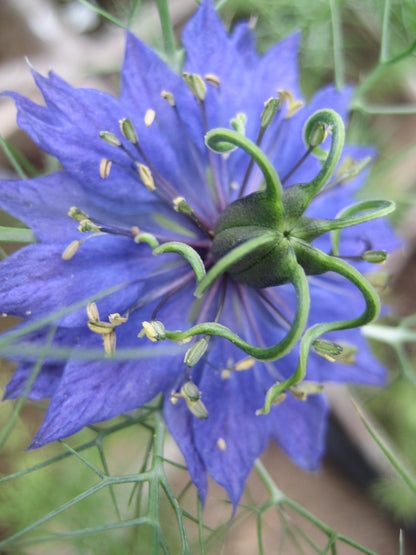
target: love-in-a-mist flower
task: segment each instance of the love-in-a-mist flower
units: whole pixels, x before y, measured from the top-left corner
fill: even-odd
[[[19,124],[43,150],[57,157],[64,170],[41,178],[0,183],[0,205],[32,228],[38,240],[9,257],[0,266],[0,311],[26,319],[22,326],[73,306],[59,317],[51,346],[73,350],[68,360],[46,358],[30,392],[29,399],[51,398],[43,423],[31,445],[35,448],[141,406],[162,393],[165,422],[181,450],[202,499],[206,496],[208,473],[225,488],[236,505],[251,467],[272,437],[300,467],[315,470],[323,453],[327,403],[321,391],[324,381],[382,384],[385,372],[369,351],[358,328],[376,317],[380,306],[373,288],[361,275],[373,261],[383,261],[396,240],[381,218],[394,208],[387,201],[354,201],[353,194],[362,184],[373,150],[365,147],[344,146],[344,126],[352,89],[337,90],[330,85],[322,89],[305,105],[298,84],[297,60],[299,35],[291,36],[260,57],[256,53],[253,33],[247,24],[239,24],[228,37],[210,2],[206,0],[186,27],[182,38],[186,53],[184,73],[178,76],[148,47],[128,33],[119,99],[92,89],[74,89],[56,75],[33,75],[47,105],[38,105],[14,92]],[[6,391],[7,400],[20,395],[36,361],[26,350]],[[33,330],[20,339],[37,351],[51,336],[50,324]],[[125,359],[119,353],[140,346],[151,346],[155,355],[149,358]],[[78,355],[101,347],[101,360],[89,360]]]

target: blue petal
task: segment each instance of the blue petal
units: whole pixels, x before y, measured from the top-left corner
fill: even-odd
[[[94,193],[96,201],[110,208],[112,203],[117,205],[117,212],[132,213],[140,202],[154,200],[154,193],[149,192],[141,182],[131,158],[121,149],[109,145],[99,138],[100,131],[105,130],[110,131],[121,137],[133,158],[157,169],[154,175],[156,186],[160,186],[160,180],[164,179],[177,189],[176,197],[183,192],[183,170],[177,155],[165,137],[157,124],[148,128],[141,117],[129,107],[110,95],[91,89],[77,89],[70,86],[53,73],[47,78],[35,73],[34,77],[47,103],[46,107],[40,106],[15,93],[7,93],[15,99],[18,111],[18,123],[37,143],[40,147],[58,158],[65,168],[81,182],[84,188],[89,189]],[[130,118],[136,127],[140,142],[140,147],[144,153],[145,158],[126,140],[121,136],[118,121],[126,117]],[[103,157],[114,161],[109,178],[104,180],[99,177],[99,164]]]
[[[138,358],[123,361],[104,359],[97,361],[82,361],[74,358],[67,363],[60,383],[52,398],[42,426],[31,444],[32,448],[39,447],[47,443],[73,434],[88,425],[106,420],[140,407],[160,393],[170,393],[179,374],[183,369],[183,354],[161,355],[158,351],[159,344],[152,345],[155,350],[155,357]],[[149,319],[156,303],[142,307],[131,315],[127,323],[116,329],[118,348],[148,346],[148,343],[141,343],[137,336],[143,320]],[[179,296],[167,302],[160,311],[160,317],[171,328],[184,327],[187,314],[179,310],[173,310],[178,303],[185,302],[192,293],[187,287]],[[102,348],[101,338],[87,330],[79,342],[79,348]]]
[[[231,42],[238,53],[244,60],[248,66],[254,66],[259,60],[256,49],[256,42],[255,33],[248,22],[240,22],[235,27],[231,36]]]
[[[225,488],[234,506],[239,502],[247,477],[253,466],[255,460],[266,448],[270,432],[269,419],[256,416],[255,412],[264,402],[264,392],[256,379],[254,372],[250,371],[232,374],[229,379],[222,379],[219,372],[212,369],[206,368],[199,387],[203,395],[203,401],[208,411],[208,418],[203,421],[194,419],[194,436],[196,445],[207,470],[214,480]],[[221,438],[225,443],[225,450],[221,450],[218,442]],[[217,360],[217,356],[213,355],[213,360]]]
[[[184,403],[172,404],[169,399],[169,395],[167,395],[164,402],[164,417],[170,433],[184,456],[187,468],[192,480],[197,488],[202,503],[204,503],[206,498],[208,485],[207,482],[206,469],[195,445],[195,440],[193,428],[193,423],[194,417]]]
[[[44,363],[27,397],[29,400],[37,401],[52,397],[58,386],[61,379],[64,368],[64,363]],[[5,388],[5,394],[2,400],[15,399],[21,396],[25,388],[27,381],[30,377],[34,367],[33,363],[28,362],[24,362],[19,364],[15,370],[12,378]]]
[[[156,110],[157,120],[146,133],[149,134],[153,127],[159,131],[159,124],[169,144],[168,150],[172,150],[180,168],[181,177],[180,182],[181,192],[194,207],[199,209],[204,214],[213,214],[213,201],[205,174],[206,156],[206,148],[203,141],[204,133],[201,112],[197,103],[182,78],[177,75],[148,47],[131,34],[127,34],[125,59],[122,71],[122,83],[121,102],[132,112],[143,118],[149,108]],[[174,109],[161,96],[162,91],[167,91],[173,94],[176,105]]]
[[[301,401],[289,395],[280,405],[273,408],[270,417],[274,423],[271,427],[271,435],[277,443],[294,462],[306,470],[316,470],[320,462],[324,452],[326,428],[328,412],[328,405],[323,395],[310,395],[306,401]]]
[[[40,348],[45,347],[50,331],[49,327],[45,328],[37,328],[34,332],[26,333],[8,347],[12,349],[8,359],[19,362],[12,378],[5,388],[4,399],[13,399],[19,397],[23,392],[39,360],[33,352],[33,346]],[[75,346],[82,331],[78,328],[71,329],[57,328],[54,333],[48,356],[44,359],[37,377],[27,396],[30,400],[37,400],[50,398],[58,386],[65,365],[65,361],[53,357],[53,349],[58,348],[66,348],[70,352]],[[3,341],[8,335],[26,329],[26,322],[22,323],[2,335]]]
[[[26,179],[22,181],[0,181],[0,201],[2,208],[28,225],[34,232],[39,239],[45,242],[53,242],[68,241],[68,243],[78,235],[76,231],[77,226],[73,220],[68,217],[68,211],[71,206],[81,207],[85,211],[91,213],[91,200],[82,188],[78,181],[65,172],[57,172],[57,173],[35,179]]]
[[[73,258],[69,260],[62,260],[62,252],[67,245],[59,244],[48,245],[38,244],[27,246],[6,259],[0,266],[0,305],[3,312],[22,317],[30,316],[34,318],[53,313],[63,308],[67,308],[77,302],[88,299],[97,294],[119,284],[126,284],[120,290],[102,299],[98,304],[104,318],[111,313],[124,311],[139,298],[143,286],[143,279],[147,278],[164,262],[173,258],[166,254],[157,259],[149,256],[149,247],[144,245],[135,245],[132,240],[120,237],[99,236],[91,239],[81,246]],[[63,318],[60,325],[71,326],[86,325],[86,309],[78,309]]]

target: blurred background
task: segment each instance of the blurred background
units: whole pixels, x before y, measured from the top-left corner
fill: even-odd
[[[309,98],[321,85],[334,80],[357,84],[348,136],[350,142],[376,145],[380,154],[368,180],[367,191],[396,201],[398,208],[391,221],[404,240],[405,248],[391,257],[386,267],[371,278],[392,310],[381,322],[386,328],[414,330],[416,307],[416,48],[416,0],[394,0],[385,3],[377,0],[222,0],[219,11],[228,29],[240,19],[250,18],[256,28],[259,52],[297,29],[303,33],[299,64],[304,95]],[[386,343],[371,339],[375,352],[390,370],[389,386],[384,389],[328,387],[334,412],[328,436],[328,454],[320,471],[314,475],[301,472],[272,444],[262,459],[278,487],[327,525],[381,555],[399,554],[399,529],[403,528],[408,553],[416,552],[416,494],[394,470],[361,421],[350,400],[353,396],[365,412],[367,420],[386,440],[392,453],[414,478],[416,474],[416,396],[415,343],[394,341],[389,334]],[[95,11],[82,0],[0,0],[0,90],[12,89],[34,100],[40,99],[29,72],[29,64],[44,74],[51,68],[73,85],[94,87],[118,94],[118,74],[124,50],[124,26],[129,26],[142,40],[162,51],[162,37],[156,8],[152,0],[95,0]],[[22,476],[0,483],[0,539],[11,536],[90,487],[97,481],[93,472],[81,461],[70,457],[28,473],[27,469],[66,452],[61,445],[52,445],[34,453],[23,452],[43,418],[45,404],[26,403],[0,456],[0,478],[20,472]],[[129,528],[77,536],[74,531],[113,521],[118,518],[111,492],[104,490],[84,500],[21,537],[25,543],[4,548],[4,552],[81,554],[108,553],[147,553],[147,533]],[[67,443],[73,446],[95,444],[83,453],[93,464],[107,464],[111,474],[137,473],[143,460],[150,432],[119,418],[120,431],[106,434],[105,453],[94,442],[95,430],[85,430]],[[14,105],[8,98],[0,98],[0,133],[4,148],[0,148],[0,178],[12,178],[17,175],[10,158],[18,157],[30,176],[55,170],[58,163],[40,151],[16,125]],[[264,553],[314,553],[299,529],[320,545],[326,545],[317,527],[293,510],[284,514],[271,510],[263,515]],[[206,553],[249,554],[258,552],[256,514],[241,508],[230,527],[219,530],[206,547]],[[215,529],[226,523],[231,513],[223,491],[212,483],[203,522]],[[169,0],[169,8],[179,42],[182,27],[197,7],[193,0]],[[265,500],[263,487],[253,472],[243,503],[254,506]],[[137,504],[128,502],[131,491],[127,487],[114,493],[123,518],[136,512]],[[187,474],[171,466],[168,475],[177,494],[187,485]],[[13,364],[1,362],[0,385],[2,389],[12,374]],[[182,502],[195,515],[193,486],[183,493]],[[0,423],[7,423],[14,404],[8,402],[0,405]],[[181,457],[172,441],[168,441],[167,458],[181,462]],[[161,506],[167,529],[172,519],[167,506]],[[358,553],[354,548],[344,544],[335,553]],[[20,247],[17,243],[2,245],[5,255]],[[13,219],[2,213],[0,225],[13,225]],[[388,31],[383,15],[386,4],[389,8]],[[190,535],[197,538],[197,529],[190,524]],[[3,330],[15,322],[3,319]],[[334,54],[334,32],[339,52]],[[178,541],[172,529],[173,546]],[[278,552],[281,538],[286,541]],[[36,538],[49,536],[39,543]]]

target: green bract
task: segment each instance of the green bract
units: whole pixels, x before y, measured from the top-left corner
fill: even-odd
[[[198,324],[185,331],[166,331],[166,338],[173,341],[184,341],[198,334],[207,337],[213,335],[227,339],[251,356],[259,360],[275,360],[284,356],[300,341],[300,354],[298,367],[291,377],[274,385],[267,393],[265,405],[258,413],[267,413],[285,390],[304,378],[309,351],[313,343],[324,333],[365,325],[378,316],[379,300],[376,292],[366,279],[352,266],[337,256],[340,229],[384,216],[394,210],[394,203],[386,201],[364,201],[345,208],[334,220],[310,218],[303,215],[313,198],[321,192],[336,168],[343,149],[345,132],[342,119],[334,110],[324,109],[314,113],[305,124],[304,138],[308,151],[322,159],[322,169],[310,183],[300,183],[284,189],[274,168],[261,149],[244,135],[244,129],[234,124],[232,129],[219,128],[209,131],[205,138],[208,148],[219,153],[227,153],[237,148],[245,150],[258,165],[264,176],[264,187],[260,190],[238,199],[228,206],[219,217],[215,226],[211,252],[214,263],[206,274],[197,254],[191,247],[183,244],[178,249],[173,242],[169,250],[179,254],[189,261],[196,274],[197,284],[195,295],[201,297],[219,276],[227,272],[236,282],[258,289],[289,283],[293,283],[297,298],[297,308],[293,323],[284,339],[275,345],[266,348],[251,346],[231,330],[215,321]],[[306,331],[310,302],[307,276],[328,272],[335,271],[351,282],[361,291],[367,306],[359,318],[314,325]],[[332,254],[326,254],[312,245],[312,241],[326,232],[331,232]],[[329,133],[331,137],[331,146],[328,154],[319,147]]]

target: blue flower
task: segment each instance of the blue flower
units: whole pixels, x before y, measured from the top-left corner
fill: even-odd
[[[154,344],[155,357],[126,360],[111,358],[115,350],[140,346],[139,332],[153,340],[169,338],[169,330],[187,330],[193,325],[214,322],[261,350],[282,340],[291,328],[298,300],[289,279],[282,279],[279,286],[254,282],[251,274],[240,279],[234,265],[212,280],[204,296],[195,300],[195,269],[212,270],[218,260],[233,249],[220,245],[221,256],[213,257],[211,249],[218,216],[238,198],[259,190],[264,177],[243,146],[225,155],[206,147],[204,139],[208,131],[227,128],[252,144],[257,141],[288,189],[291,185],[312,182],[323,169],[315,148],[305,148],[303,129],[315,112],[337,114],[345,121],[352,90],[326,86],[306,105],[302,105],[297,73],[298,35],[290,36],[260,57],[256,53],[253,34],[247,23],[239,24],[228,37],[209,0],[205,1],[185,28],[183,42],[186,52],[185,79],[168,68],[151,49],[128,33],[119,99],[93,89],[74,89],[52,72],[46,78],[34,72],[34,77],[47,105],[40,106],[14,92],[19,124],[42,149],[58,158],[64,170],[40,178],[0,183],[0,205],[31,227],[39,240],[11,256],[0,265],[0,310],[31,322],[81,302],[85,304],[60,316],[51,346],[73,351],[67,361],[47,357],[28,397],[32,400],[51,398],[45,419],[31,446],[37,447],[72,434],[90,424],[103,421],[142,406],[159,394],[164,394],[164,415],[169,429],[180,448],[202,499],[206,496],[208,474],[226,489],[234,506],[239,501],[250,468],[272,437],[297,464],[308,470],[316,469],[323,454],[328,405],[314,384],[314,394],[301,401],[304,391],[292,383],[284,401],[270,407],[268,414],[255,415],[264,404],[266,392],[278,380],[288,380],[298,366],[299,344],[280,357],[253,357],[220,334],[200,333],[188,344],[185,364],[183,351],[157,352],[164,345]],[[358,328],[328,333],[326,342],[314,342],[316,350],[330,358],[341,344],[345,357],[334,363],[311,351],[306,370],[307,383],[346,382],[382,385],[386,373],[369,351]],[[341,210],[355,202],[353,196],[365,178],[366,170],[353,177],[355,163],[375,154],[372,148],[345,146],[336,176],[309,204],[301,232],[326,254],[334,248],[327,233],[310,238],[309,223],[333,220]],[[338,274],[315,271],[307,262],[311,303],[307,326],[358,317],[366,305],[357,286]],[[396,247],[396,240],[383,219],[364,222],[341,231],[339,252],[353,258],[352,264],[364,272],[368,267],[361,253]],[[20,396],[33,367],[33,359],[22,356],[4,397],[10,399]],[[44,344],[50,331],[48,326],[24,336],[33,348]],[[76,353],[103,347],[109,356],[104,360],[82,360]],[[311,128],[310,142],[317,133],[324,150],[330,148],[332,137],[325,138],[329,125]],[[274,97],[275,115],[262,128],[266,101]]]

